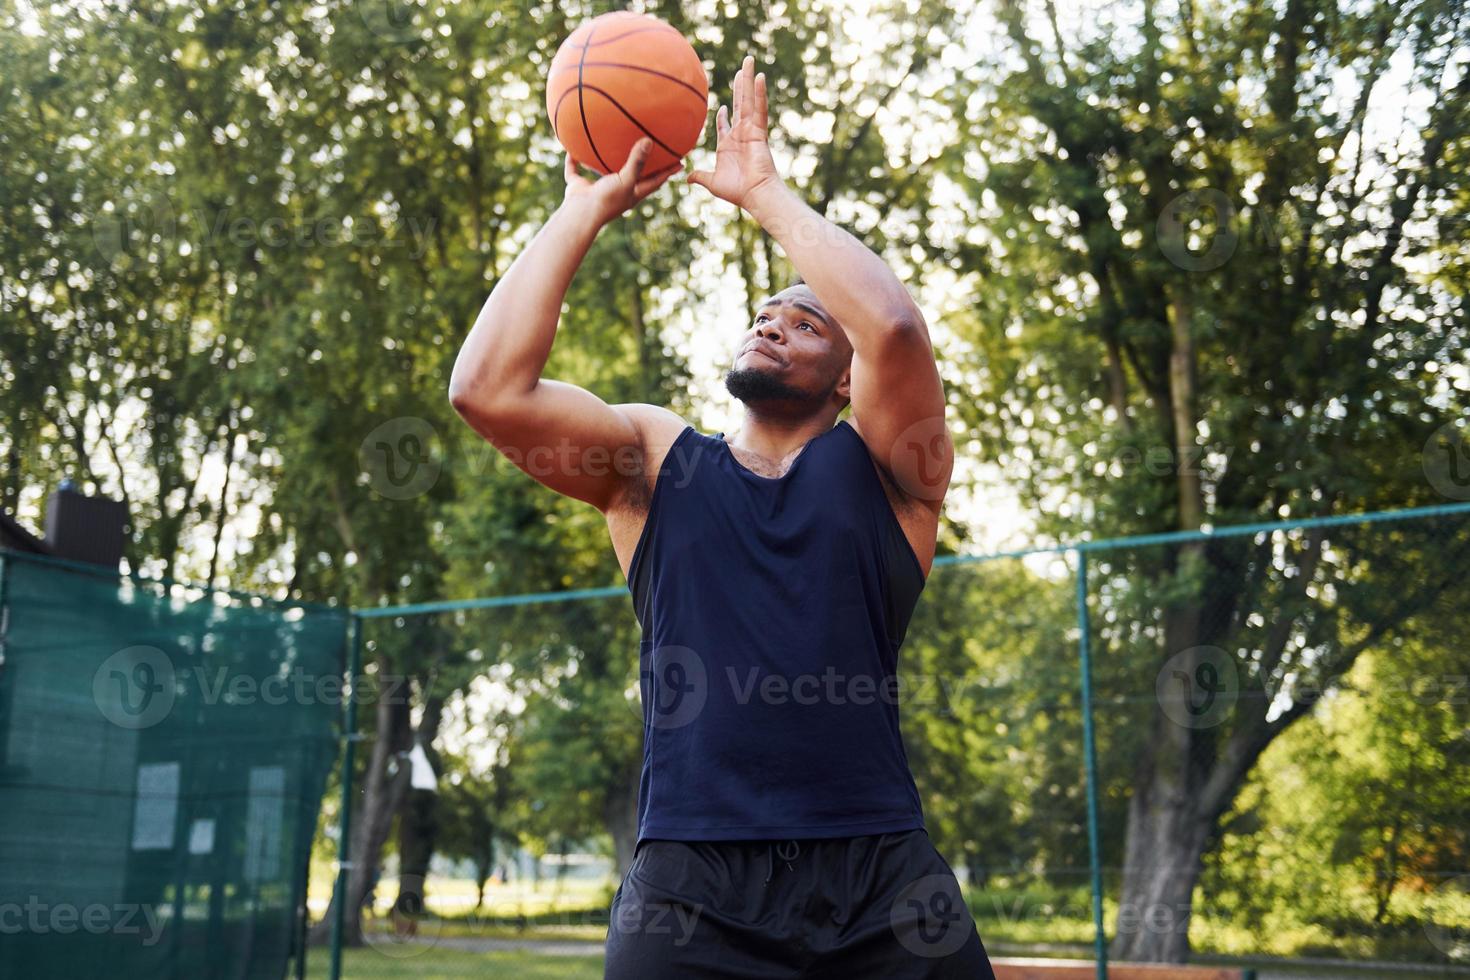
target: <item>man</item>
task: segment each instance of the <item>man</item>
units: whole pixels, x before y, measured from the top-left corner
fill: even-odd
[[[769,149],[765,79],[748,56],[736,78],[731,118],[719,108],[715,170],[691,172],[686,180],[749,212],[779,243],[805,280],[764,301],[740,341],[725,385],[746,409],[738,434],[707,436],[667,409],[645,404],[609,405],[580,387],[542,378],[568,284],[600,228],[662,185],[670,173],[642,178],[643,140],[620,172],[589,183],[568,156],[566,200],[493,290],[457,359],[449,397],[461,416],[534,478],[603,512],[643,630],[645,745],[636,854],[612,905],[605,974],[611,978],[785,977],[994,978],[952,871],[930,843],[898,729],[897,651],[934,556],[939,513],[954,464],[943,391],[923,317],[901,283],[874,253],[800,202],[778,177]]]

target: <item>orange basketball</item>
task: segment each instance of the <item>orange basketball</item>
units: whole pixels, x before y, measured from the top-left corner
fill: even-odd
[[[562,44],[548,69],[547,110],[556,136],[577,162],[605,175],[621,168],[637,140],[651,136],[653,143],[643,169],[644,178],[680,168],[684,156],[698,144],[708,112],[708,79],[702,63],[689,42],[674,27],[651,15],[619,11],[600,15],[577,28]]]

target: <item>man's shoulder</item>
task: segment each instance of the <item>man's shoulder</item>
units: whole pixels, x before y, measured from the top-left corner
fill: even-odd
[[[667,408],[647,403],[621,403],[610,406],[631,422],[638,433],[638,465],[631,469],[619,490],[610,501],[607,510],[610,516],[615,514],[640,516],[646,514],[651,499],[657,476],[676,441],[689,424],[683,417]]]
[[[630,420],[637,429],[646,450],[667,449],[689,424],[683,417],[668,408],[648,403],[621,403],[610,406]]]

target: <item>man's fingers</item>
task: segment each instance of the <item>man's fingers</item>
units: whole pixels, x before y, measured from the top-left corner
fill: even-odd
[[[624,166],[620,175],[626,182],[635,184],[639,178],[652,146],[652,139],[645,137],[635,143]]]
[[[764,73],[758,73],[755,78],[755,98],[754,96],[756,122],[762,131],[766,131],[768,127],[767,83]]]
[[[722,140],[729,131],[731,126],[726,113],[726,107],[722,104],[717,111],[716,120],[717,141]]]
[[[710,171],[705,171],[695,170],[688,173],[685,179],[686,183],[698,185],[709,189],[709,183],[713,178],[714,174]]]
[[[740,69],[737,73],[735,87],[736,121],[745,119],[749,111],[747,84],[748,85],[747,73],[748,55],[747,60],[743,61]]]
[[[639,181],[635,188],[635,197],[640,200],[650,195],[666,182],[672,175],[680,169],[681,165],[677,163],[659,172]]]
[[[745,111],[743,88],[744,74],[744,63],[737,71],[734,77],[732,87],[732,101],[731,124],[736,125],[744,117]]]
[[[747,55],[743,62],[737,78],[738,119],[742,120],[752,115],[754,109],[753,102],[753,86],[754,60],[753,56]]]

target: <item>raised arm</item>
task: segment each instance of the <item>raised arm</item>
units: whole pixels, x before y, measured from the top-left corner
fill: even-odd
[[[727,121],[724,105],[716,114],[717,146],[715,171],[694,171],[687,179],[747,211],[778,243],[803,279],[841,326],[853,349],[851,369],[851,412],[856,428],[875,459],[905,492],[938,511],[953,472],[953,446],[945,421],[945,398],[925,320],[907,290],[883,260],[852,235],[810,208],[780,179],[769,151],[766,79],[754,71],[754,59],[748,56],[735,78],[733,119]]]
[[[458,355],[450,380],[449,397],[455,412],[527,474],[552,489],[606,510],[624,483],[640,473],[643,420],[652,406],[611,406],[596,395],[575,385],[542,378],[559,322],[561,309],[569,284],[601,228],[659,187],[672,174],[638,180],[652,141],[645,139],[635,147],[623,169],[591,182],[579,175],[569,153],[564,167],[568,186],[564,201],[492,290]]]

